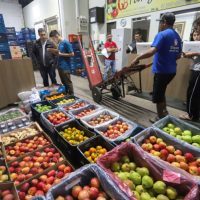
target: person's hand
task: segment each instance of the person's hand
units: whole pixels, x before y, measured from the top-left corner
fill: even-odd
[[[52,48],[47,48],[47,51],[55,55],[58,55],[59,53],[58,49]]]
[[[188,58],[192,58],[194,56],[192,52],[183,52],[183,57]]]

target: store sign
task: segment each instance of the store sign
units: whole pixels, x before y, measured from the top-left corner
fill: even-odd
[[[145,13],[158,11],[173,8],[188,5],[198,3],[200,3],[200,0],[107,0],[107,7],[106,14],[108,22],[110,20],[111,20],[119,18],[141,14]]]

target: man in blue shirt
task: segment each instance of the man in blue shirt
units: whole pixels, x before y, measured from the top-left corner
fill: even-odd
[[[57,30],[54,30],[50,32],[50,36],[53,41],[57,44],[58,44],[58,50],[52,49],[48,49],[48,50],[56,55],[58,55],[58,70],[60,78],[62,83],[68,91],[69,96],[74,94],[73,85],[71,80],[70,71],[70,57],[73,57],[74,55],[73,48],[72,50],[72,45],[66,40],[61,37]]]
[[[137,57],[132,61],[132,65],[134,65],[143,59],[148,58],[154,55],[152,70],[154,74],[153,95],[153,103],[156,103],[157,109],[157,118],[149,121],[154,122],[159,119],[165,117],[168,113],[166,106],[165,92],[168,84],[169,84],[176,74],[176,68],[177,64],[176,61],[180,58],[182,50],[182,44],[181,39],[177,32],[173,28],[175,20],[175,15],[170,12],[163,14],[160,20],[160,32],[156,36],[152,44],[150,49],[145,53]]]

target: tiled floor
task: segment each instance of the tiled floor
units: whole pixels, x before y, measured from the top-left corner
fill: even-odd
[[[113,100],[112,98],[106,95],[103,99],[102,104],[118,112],[128,118],[146,127],[150,126],[149,118],[154,117],[155,115],[155,106],[151,101],[136,97],[131,95],[127,95],[123,100],[117,101]],[[88,100],[93,101],[89,87],[88,80],[77,76],[72,76],[72,80],[74,85],[75,95],[79,96]],[[170,107],[168,107],[168,110],[170,114],[175,116],[177,117],[184,112]],[[38,71],[37,72],[36,70],[35,75],[37,86],[42,86],[42,80],[40,75]],[[57,79],[60,84],[60,82],[59,75],[57,73]]]

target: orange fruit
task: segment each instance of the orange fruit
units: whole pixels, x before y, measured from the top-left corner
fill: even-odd
[[[89,151],[91,154],[96,152],[96,149],[93,147],[92,146],[89,150]]]
[[[84,154],[87,158],[88,157],[90,156],[90,152],[89,151],[85,151]]]
[[[102,149],[102,146],[97,146],[96,149],[98,150]]]
[[[92,153],[91,156],[92,160],[94,160],[97,156],[97,154],[96,153]]]

